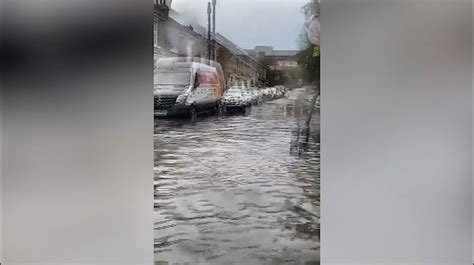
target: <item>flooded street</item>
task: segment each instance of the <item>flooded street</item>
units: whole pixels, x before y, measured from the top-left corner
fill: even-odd
[[[167,120],[155,119],[155,136],[154,140],[155,158],[154,166],[155,178],[155,264],[247,264],[251,265],[268,264],[319,264],[319,215],[320,211],[319,144],[319,109],[314,112],[307,144],[299,143],[307,139],[299,133],[303,128],[308,116],[312,95],[310,91],[300,90],[291,92],[288,97],[270,101],[254,107],[247,115],[201,116],[194,122],[187,120]]]

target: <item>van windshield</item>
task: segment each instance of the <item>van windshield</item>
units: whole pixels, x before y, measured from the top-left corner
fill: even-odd
[[[154,82],[155,86],[158,85],[189,85],[190,83],[190,73],[188,72],[159,72],[154,74]]]

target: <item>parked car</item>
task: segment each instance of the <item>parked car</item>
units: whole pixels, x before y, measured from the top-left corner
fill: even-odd
[[[276,86],[275,89],[276,98],[280,98],[284,97],[285,93],[285,87],[283,86]]]
[[[264,100],[265,102],[264,95],[264,91],[263,89],[257,88],[257,97],[258,95],[259,104],[263,104]]]
[[[233,86],[228,90],[224,93],[223,97],[223,101],[222,101],[227,110],[236,109],[243,111],[247,108],[251,106],[251,98],[247,92],[249,90],[245,87],[241,86]]]
[[[200,113],[204,111],[210,110],[217,113],[221,107],[221,98],[225,88],[223,75],[219,64],[212,61],[207,62],[208,64],[193,61],[193,58],[183,58],[168,58],[160,59],[155,67],[154,78],[154,115],[161,117],[166,116],[185,115],[194,118]]]
[[[258,105],[262,103],[262,99],[260,93],[259,94],[259,89],[256,87],[250,87],[248,90],[249,93],[251,98],[252,105]]]
[[[256,94],[254,90],[250,88],[246,88],[242,90],[245,97],[247,97],[251,105],[257,105],[258,103]]]
[[[273,99],[273,96],[271,88],[267,87],[268,88],[264,88],[263,91],[263,96],[264,100],[269,101]]]
[[[271,90],[272,95],[272,99],[276,99],[280,98],[278,96],[278,91],[276,87],[272,87]]]

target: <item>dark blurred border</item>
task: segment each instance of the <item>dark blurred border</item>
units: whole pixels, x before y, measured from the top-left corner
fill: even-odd
[[[116,1],[42,0],[38,1],[4,0],[1,9],[1,29],[0,70],[2,74],[2,95],[1,108],[3,127],[3,189],[3,262],[18,264],[26,263],[151,264],[153,259],[153,154],[152,75],[153,64],[152,29],[153,2],[148,0]]]
[[[133,4],[117,1],[85,1],[81,3],[77,1],[18,1],[4,0],[2,8],[2,28],[1,69],[8,81],[27,73],[37,77],[47,74],[48,70],[61,71],[58,73],[78,72],[108,61],[135,53],[138,49],[144,49],[148,44],[143,37],[150,33],[150,29],[145,23],[150,15],[141,14],[140,11],[145,5],[139,1]],[[152,47],[147,48],[152,52]],[[146,6],[152,8],[151,4]]]

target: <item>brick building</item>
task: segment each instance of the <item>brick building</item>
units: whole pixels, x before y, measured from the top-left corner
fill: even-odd
[[[217,56],[216,61],[220,63],[223,69],[226,80],[226,84],[230,86],[237,83],[244,83],[250,86],[254,86],[263,84],[266,76],[267,69],[251,56],[244,50],[221,34],[216,32],[215,41],[209,41],[207,37],[207,29],[194,21],[189,21],[189,18],[181,15],[171,8],[171,0],[154,0],[154,11],[153,32],[154,60],[165,57],[194,57],[209,58],[209,51],[212,53],[215,46]]]

